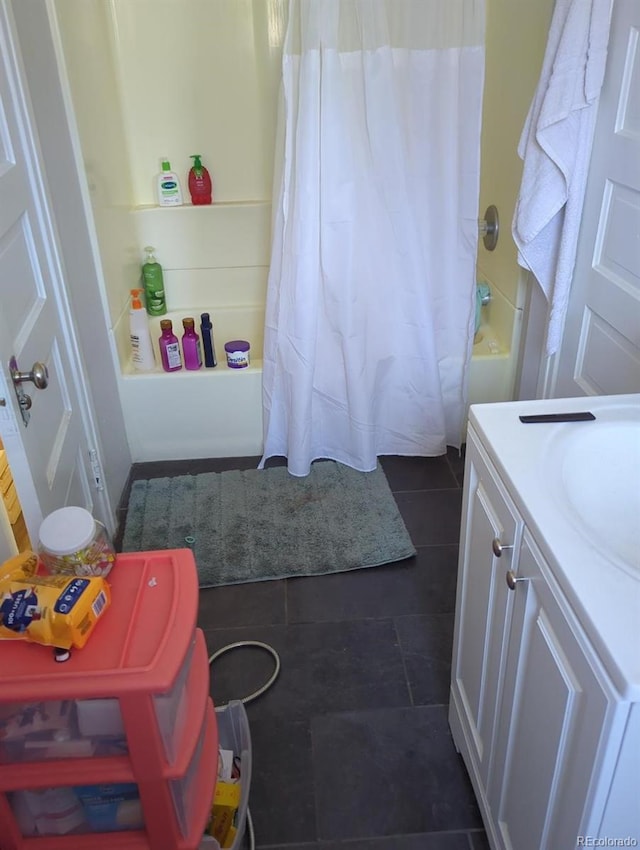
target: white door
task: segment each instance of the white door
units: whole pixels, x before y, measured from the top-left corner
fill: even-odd
[[[5,0],[0,0],[0,430],[33,544],[42,518],[52,511],[67,504],[81,505],[103,520],[105,507],[93,476],[90,452],[98,449],[87,440],[90,413],[79,394],[83,373],[67,301],[55,233],[41,176],[37,144],[34,139],[10,10]],[[31,400],[29,424],[24,425],[8,364],[15,356],[20,371],[29,373],[38,361],[48,369],[48,387],[39,390],[31,381],[20,384]],[[8,542],[0,527],[0,556],[6,555]]]
[[[600,102],[576,263],[563,342],[557,365],[557,378],[553,395],[557,397],[640,392],[640,3],[636,0],[614,0],[607,66]]]

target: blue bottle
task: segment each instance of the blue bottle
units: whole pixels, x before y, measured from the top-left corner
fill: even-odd
[[[204,353],[204,365],[209,368],[217,366],[217,361],[215,353],[215,348],[212,330],[212,325],[208,312],[201,314],[201,336]]]

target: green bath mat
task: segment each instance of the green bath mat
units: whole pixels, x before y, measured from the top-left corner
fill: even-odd
[[[410,557],[416,553],[381,467],[370,473],[362,473],[332,461],[315,463],[306,478],[292,477],[285,467],[179,476],[135,481],[131,488],[122,547],[125,552],[182,548],[193,548],[201,588],[299,576],[319,575],[381,565]]]

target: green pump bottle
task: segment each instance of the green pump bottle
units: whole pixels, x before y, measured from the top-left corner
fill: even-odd
[[[145,300],[147,313],[151,316],[158,316],[165,315],[167,311],[164,288],[163,273],[161,265],[157,261],[154,254],[154,249],[151,245],[144,248],[146,255],[144,264],[142,266],[142,279],[145,296]]]

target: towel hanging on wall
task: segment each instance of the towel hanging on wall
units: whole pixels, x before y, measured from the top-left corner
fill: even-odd
[[[552,355],[560,345],[574,267],[598,101],[605,70],[612,0],[556,0],[540,78],[525,124],[518,148],[518,154],[524,161],[522,181],[514,213],[512,232],[518,251],[518,263],[534,273],[550,305],[546,336],[546,354]]]

